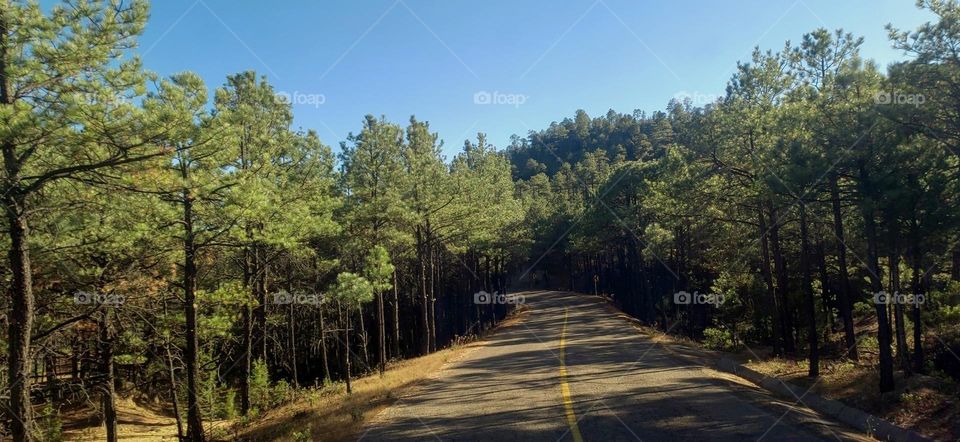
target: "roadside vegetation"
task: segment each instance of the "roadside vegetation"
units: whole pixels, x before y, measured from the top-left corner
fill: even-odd
[[[950,48],[960,42],[959,9],[953,2],[921,2],[942,19],[912,32],[889,27],[891,43],[911,56],[884,73],[858,53],[863,40],[842,31],[816,30],[777,51],[757,49],[729,80],[726,95],[704,105],[674,100],[665,112],[606,115],[592,119],[583,112],[519,140],[507,149],[518,175],[518,193],[529,203],[527,216],[536,230],[533,251],[548,251],[539,275],[547,285],[608,294],[627,312],[646,323],[723,348],[769,346],[775,355],[802,355],[808,360],[807,376],[817,378],[823,357],[841,357],[871,366],[880,375],[874,388],[883,393],[895,389],[895,372],[958,376],[957,292],[960,287],[960,250],[958,224],[957,94],[960,60]],[[554,232],[571,231],[556,245]]]

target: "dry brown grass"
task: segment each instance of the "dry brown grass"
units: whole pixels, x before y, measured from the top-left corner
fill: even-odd
[[[446,364],[462,357],[479,344],[472,343],[453,347],[422,357],[390,363],[383,377],[375,374],[353,379],[352,394],[346,394],[344,383],[338,383],[317,389],[304,389],[299,392],[299,400],[264,413],[250,422],[237,421],[233,422],[211,422],[206,424],[208,436],[215,440],[245,440],[256,441],[279,440],[309,440],[340,441],[353,440],[366,421],[387,407],[402,393],[428,379]],[[176,424],[174,419],[155,410],[145,404],[123,399],[118,402],[119,419],[118,432],[121,440],[152,441],[176,441]],[[105,439],[104,426],[96,426],[96,418],[92,409],[74,410],[63,417],[68,427],[65,432],[65,440],[92,441]]]
[[[167,404],[155,404],[142,401],[137,401],[130,398],[121,398],[117,400],[118,420],[118,439],[123,440],[152,442],[171,441],[176,441],[177,428],[175,420],[165,408]],[[64,423],[64,440],[77,441],[103,441],[106,437],[105,427],[98,425],[98,419],[92,407],[78,407],[64,412],[62,419]],[[208,430],[216,432],[226,427],[227,421],[213,421],[205,423]]]
[[[306,394],[299,400],[268,412],[246,425],[237,425],[224,437],[231,440],[267,441],[288,440],[352,441],[356,439],[367,422],[394,402],[397,398],[438,375],[445,365],[458,361],[475,349],[485,344],[481,341],[474,341],[442,350],[426,356],[390,363],[384,375],[374,374],[356,379],[352,382],[352,393],[347,395],[343,385],[339,384]],[[501,327],[519,321],[527,310],[519,308],[508,319],[501,323]]]
[[[788,382],[805,387],[822,396],[837,400],[875,415],[905,428],[909,428],[935,440],[960,440],[960,403],[955,399],[960,391],[955,382],[947,378],[921,375],[907,375],[901,371],[895,371],[895,390],[884,394],[879,393],[878,351],[876,346],[877,322],[870,317],[861,317],[856,323],[860,360],[855,363],[845,358],[827,355],[821,359],[819,378],[812,379],[807,376],[808,362],[802,354],[787,358],[774,358],[769,356],[769,348],[760,357],[754,352],[742,351],[735,356],[748,367],[765,374],[778,377]],[[842,343],[844,338],[841,331],[830,336],[829,342]],[[834,353],[843,353],[842,345],[837,344]]]
[[[902,372],[895,372],[896,391],[883,394],[878,392],[879,376],[875,363],[868,358],[855,364],[845,360],[824,360],[821,364],[821,376],[815,380],[807,377],[807,360],[775,358],[763,360],[754,360],[744,363],[747,367],[768,375],[775,376],[793,384],[803,386],[822,396],[840,401],[878,416],[905,428],[909,428],[935,440],[958,440],[960,436],[960,404],[956,401],[957,387],[952,382],[939,378],[921,375],[904,376]]]
[[[376,373],[352,380],[352,394],[346,394],[344,384],[338,383],[315,389],[305,389],[298,392],[298,400],[266,412],[248,422],[240,420],[207,422],[205,426],[210,440],[242,440],[253,441],[294,440],[351,441],[356,439],[366,422],[394,402],[396,398],[437,375],[445,365],[459,360],[484,343],[480,340],[460,339],[456,345],[426,356],[389,363],[383,377]],[[156,442],[176,440],[176,422],[161,404],[151,404],[122,398],[118,403],[118,433],[121,440]],[[97,419],[91,407],[77,407],[64,413],[64,440],[92,441],[105,439],[105,428],[97,425]],[[520,321],[527,311],[526,306],[519,306],[500,326],[508,325]]]
[[[299,400],[268,412],[248,425],[237,427],[228,438],[260,441],[273,440],[295,440],[298,436],[306,440],[342,441],[353,439],[367,420],[391,404],[401,393],[423,381],[429,373],[434,373],[451,360],[466,351],[468,346],[447,349],[422,357],[392,363],[382,378],[378,373],[355,379],[352,383],[352,393],[348,395],[342,383],[306,394]]]

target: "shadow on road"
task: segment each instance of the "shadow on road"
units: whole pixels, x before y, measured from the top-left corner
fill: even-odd
[[[524,321],[508,326],[491,336],[485,346],[443,372],[438,379],[402,398],[375,421],[360,440],[484,440],[507,441],[574,440],[561,396],[559,346],[566,311],[565,362],[573,410],[582,439],[607,441],[626,440],[800,440],[847,439],[848,433],[808,412],[800,412],[760,391],[732,383],[709,370],[677,360],[610,313],[596,298],[564,292],[543,292],[526,296],[532,311]]]

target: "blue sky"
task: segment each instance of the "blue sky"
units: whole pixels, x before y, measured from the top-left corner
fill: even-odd
[[[591,0],[547,1],[497,0],[474,1],[456,0],[281,1],[223,0],[154,0],[151,18],[139,46],[146,68],[164,75],[190,70],[200,73],[211,88],[221,85],[228,74],[251,69],[267,76],[277,90],[296,97],[296,126],[316,129],[325,143],[335,147],[352,131],[358,131],[364,114],[372,113],[402,124],[413,114],[430,125],[446,142],[444,151],[450,156],[460,149],[464,140],[482,130],[497,147],[505,147],[511,134],[524,134],[571,115],[580,107],[593,117],[612,109],[622,112],[663,109],[671,98],[682,93],[702,100],[721,93],[738,60],[748,59],[752,47],[780,49],[786,39],[798,42],[803,34],[818,27],[841,28],[866,38],[862,54],[884,65],[903,57],[888,45],[884,24],[912,29],[932,16],[915,8],[913,0],[772,0],[751,2]]]

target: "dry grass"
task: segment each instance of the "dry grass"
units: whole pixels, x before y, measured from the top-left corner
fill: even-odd
[[[425,379],[427,374],[436,372],[445,364],[465,351],[469,346],[446,349],[423,357],[400,361],[390,365],[383,377],[375,374],[356,379],[352,383],[352,394],[346,394],[344,385],[339,383],[329,387],[304,393],[301,399],[268,412],[249,424],[239,426],[230,433],[228,438],[259,441],[272,440],[325,440],[335,441],[352,440],[367,420],[388,406],[403,392]]]
[[[344,383],[337,383],[316,389],[308,388],[298,392],[298,400],[266,412],[249,422],[243,420],[206,422],[207,435],[212,440],[245,440],[250,441],[297,440],[354,441],[364,425],[372,418],[395,401],[398,397],[439,374],[445,365],[459,360],[484,343],[478,340],[460,339],[454,346],[426,356],[389,363],[383,377],[374,374],[354,379],[352,383],[352,394],[346,394]],[[176,440],[176,421],[163,405],[121,398],[118,402],[118,433],[121,440],[156,442]],[[105,427],[97,425],[97,418],[92,407],[86,406],[63,411],[64,440],[92,441],[105,439]],[[519,306],[500,326],[508,325],[520,321],[527,311],[526,306]]]
[[[118,419],[118,439],[123,440],[155,442],[166,441],[176,441],[177,428],[175,420],[165,408],[168,404],[156,404],[139,401],[128,398],[121,398],[117,400]],[[92,407],[83,407],[64,411],[62,419],[64,423],[64,440],[79,441],[100,441],[106,438],[105,427],[98,424],[96,413]],[[208,422],[206,426],[212,430],[225,427],[226,422],[222,421]]]
[[[808,388],[822,396],[840,401],[878,416],[905,428],[909,428],[935,440],[960,440],[960,406],[956,399],[958,391],[954,383],[940,378],[921,375],[904,376],[902,372],[895,372],[896,391],[883,394],[878,392],[879,376],[875,362],[868,358],[855,364],[845,360],[825,360],[821,362],[821,376],[815,380],[807,377],[807,360],[773,358],[759,361],[754,360],[744,363],[747,367],[768,375],[779,377],[785,381]]]
[[[768,353],[758,357],[755,353],[743,351],[735,355],[748,367],[765,374],[778,377],[786,381],[808,388],[824,397],[835,399],[936,440],[960,440],[960,403],[955,399],[960,390],[950,378],[919,375],[907,375],[900,371],[895,371],[895,390],[884,394],[879,393],[878,353],[876,344],[877,324],[871,317],[860,317],[856,324],[860,360],[855,363],[843,357],[822,357],[820,365],[820,378],[812,379],[807,376],[809,364],[802,353],[789,358],[773,358]],[[829,342],[842,343],[844,338],[841,331],[830,336]],[[845,352],[841,345],[837,345],[833,353]]]
[[[378,373],[355,379],[352,383],[352,394],[346,394],[343,384],[339,383],[329,387],[307,393],[299,400],[268,412],[250,423],[238,425],[223,437],[232,440],[267,441],[290,440],[355,441],[366,423],[390,405],[399,397],[439,374],[445,365],[458,361],[483,344],[481,340],[454,346],[426,356],[399,361],[389,364],[383,378]],[[519,321],[527,310],[520,308],[500,325],[507,325]]]
[[[208,436],[214,440],[246,440],[255,441],[278,440],[311,440],[340,441],[353,440],[366,421],[388,406],[401,394],[436,373],[446,364],[466,354],[477,345],[473,343],[450,348],[422,357],[390,363],[382,379],[378,373],[354,379],[352,383],[352,394],[347,396],[344,383],[336,383],[317,389],[304,389],[299,392],[299,400],[269,411],[249,422],[238,420],[232,423],[223,421],[206,423]],[[146,404],[125,399],[118,401],[119,439],[156,442],[176,440],[176,424],[173,418]],[[105,439],[105,428],[96,424],[97,419],[91,407],[71,411],[64,415],[66,440],[92,441]]]

